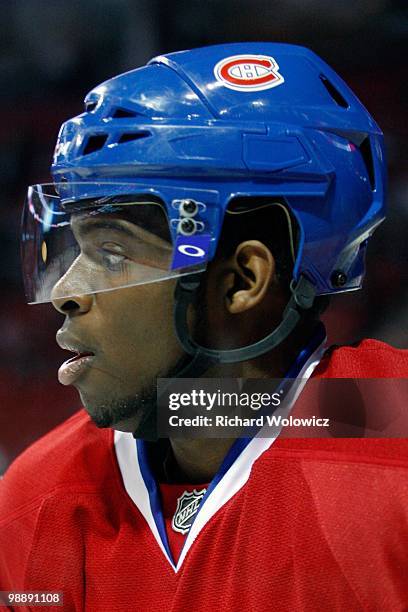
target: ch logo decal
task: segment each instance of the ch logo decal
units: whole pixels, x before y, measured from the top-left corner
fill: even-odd
[[[279,72],[279,66],[275,59],[269,56],[257,55],[238,55],[226,58],[217,63],[214,69],[214,74],[217,80],[223,84],[224,86],[237,91],[244,91],[249,92],[265,90],[280,85],[284,82],[284,78]]]

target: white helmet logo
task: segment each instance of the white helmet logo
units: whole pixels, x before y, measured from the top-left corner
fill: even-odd
[[[177,248],[181,253],[187,256],[194,257],[204,257],[206,253],[205,252],[202,248],[195,246],[196,245],[182,244],[184,245],[179,245]]]

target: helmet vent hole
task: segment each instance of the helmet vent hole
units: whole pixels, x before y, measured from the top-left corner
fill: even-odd
[[[86,112],[90,112],[94,110],[95,110],[96,107],[98,103],[97,101],[91,101],[93,102],[89,102],[85,103],[85,110]]]
[[[146,131],[138,131],[140,132],[127,133],[123,133],[118,140],[118,144],[121,144],[145,138],[151,135],[150,132]]]
[[[114,109],[110,116],[112,118],[128,118],[135,117],[139,114],[135,111],[119,107],[115,109]]]
[[[320,75],[320,78],[327,91],[331,97],[337,104],[343,108],[349,108],[349,104],[342,95],[331,82],[328,78],[323,75]]]
[[[375,189],[375,178],[374,165],[371,145],[369,137],[366,137],[362,142],[358,148],[362,156],[363,161],[366,167],[369,180],[372,191]]]
[[[95,152],[103,147],[108,137],[106,134],[100,134],[94,135],[89,137],[83,150],[83,155],[87,155],[91,153]]]

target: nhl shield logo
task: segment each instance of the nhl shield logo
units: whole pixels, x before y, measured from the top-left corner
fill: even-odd
[[[205,488],[199,491],[194,489],[192,492],[184,491],[177,501],[177,507],[172,520],[172,527],[174,531],[184,534],[188,532],[192,524],[194,518],[199,508],[201,502],[206,492]]]

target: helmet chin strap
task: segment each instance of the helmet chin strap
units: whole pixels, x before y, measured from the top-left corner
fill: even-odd
[[[314,305],[315,291],[313,285],[302,275],[296,284],[292,281],[290,288],[292,295],[284,311],[281,323],[268,335],[258,342],[237,349],[225,350],[210,349],[199,345],[190,336],[187,320],[188,307],[196,301],[197,293],[201,280],[201,274],[192,274],[180,278],[176,286],[175,296],[174,320],[177,337],[186,354],[179,360],[171,374],[171,378],[200,378],[213,365],[220,363],[233,363],[253,359],[268,352],[285,340],[298,324],[306,310],[310,310]],[[156,413],[150,411],[137,431],[132,434],[136,438],[141,437],[152,440],[156,440]]]
[[[201,346],[191,338],[188,327],[187,320],[188,307],[195,302],[201,279],[201,274],[192,274],[180,278],[177,284],[175,292],[175,303],[174,316],[175,328],[178,339],[184,351],[193,358],[174,375],[178,378],[200,377],[212,365],[219,363],[233,363],[250,360],[260,356],[270,351],[288,337],[302,318],[303,313],[313,307],[315,295],[315,289],[311,282],[305,277],[301,276],[296,284],[293,280],[290,287],[292,295],[284,311],[281,323],[269,334],[261,340],[252,344],[236,349],[223,350],[211,349]]]

